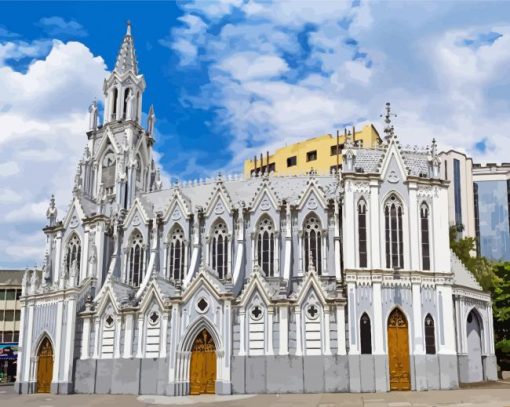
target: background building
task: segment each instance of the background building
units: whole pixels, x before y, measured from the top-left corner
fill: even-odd
[[[473,164],[472,159],[460,152],[452,150],[438,154],[441,161],[441,178],[451,181],[448,188],[448,212],[451,225],[462,225],[463,227],[459,232],[459,237],[476,237],[475,222],[475,212],[473,188],[473,179],[472,174]]]
[[[20,310],[21,308],[19,299],[21,295],[21,284],[24,270],[0,270],[0,383],[14,382],[16,378],[17,355],[20,326]]]
[[[509,208],[510,204],[510,163],[504,163],[502,164],[474,164],[473,169],[473,176],[474,206],[476,211],[475,220],[475,227],[479,254],[494,260],[510,260],[510,212]]]
[[[262,154],[252,160],[246,160],[244,164],[244,174],[246,178],[252,175],[269,172],[279,176],[286,175],[302,175],[313,170],[322,175],[333,173],[342,168],[342,150],[344,147],[347,135],[344,133],[339,136],[328,134],[299,142],[277,149],[274,154]],[[373,125],[370,124],[365,126],[359,132],[353,127],[351,134],[354,134],[353,142],[361,147],[372,148],[380,144],[381,140],[379,134]]]
[[[476,239],[476,253],[492,260],[510,260],[510,163],[496,164],[479,164],[473,163],[472,159],[461,152],[450,150],[439,154],[441,162],[441,177],[449,181],[448,194],[448,209],[450,225],[462,225],[463,227],[459,232],[459,237],[472,237]]]

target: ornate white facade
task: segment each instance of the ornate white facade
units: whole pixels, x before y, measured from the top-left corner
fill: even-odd
[[[132,36],[128,28],[113,72],[104,84],[105,112],[100,126],[96,104],[91,105],[87,146],[77,171],[72,201],[65,216],[59,222],[53,200],[48,210],[47,253],[43,269],[26,271],[23,286],[20,347],[17,384],[19,392],[35,392],[44,376],[37,363],[40,344],[48,338],[54,351],[51,385],[52,392],[133,393],[181,395],[213,389],[216,393],[376,391],[404,388],[419,390],[456,388],[460,382],[496,379],[491,301],[449,248],[447,182],[440,179],[435,141],[430,149],[403,148],[394,133],[388,108],[384,142],[376,149],[365,149],[348,140],[342,153],[344,166],[340,174],[276,177],[269,175],[248,179],[225,177],[177,184],[163,190],[152,155],[155,115],[151,106],[146,128],[141,126],[142,97],[146,84],[137,67]],[[192,390],[199,375],[193,363],[200,334],[209,338],[203,348],[214,356],[205,365],[214,379],[200,390]]]

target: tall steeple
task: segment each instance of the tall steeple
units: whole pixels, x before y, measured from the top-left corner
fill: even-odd
[[[128,19],[127,24],[127,29],[119,53],[117,57],[116,63],[114,71],[121,75],[127,72],[131,72],[135,75],[138,75],[138,69],[135,50],[134,46],[134,42],[133,38],[131,34],[131,23]]]
[[[145,89],[145,83],[143,75],[139,74],[133,37],[131,31],[131,24],[128,20],[127,29],[119,53],[117,57],[115,66],[110,76],[105,82],[104,86],[105,104],[105,108],[104,123],[126,120],[135,122],[141,124],[142,102],[142,96]]]

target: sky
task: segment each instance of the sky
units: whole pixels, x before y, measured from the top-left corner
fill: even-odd
[[[510,2],[484,1],[280,1],[225,0],[176,2],[1,2],[0,13],[0,268],[31,267],[42,262],[45,238],[41,230],[47,222],[45,215],[51,194],[55,194],[60,219],[69,206],[75,170],[86,143],[87,109],[95,97],[101,104],[103,80],[112,69],[126,28],[126,20],[131,20],[139,68],[148,85],[143,97],[145,114],[153,103],[157,117],[155,153],[166,180],[212,177],[218,173],[242,172],[243,159],[299,140],[371,122],[382,131],[381,112],[389,100],[396,114],[394,125],[402,145],[427,145],[436,137],[441,149],[455,148],[473,157],[478,162],[508,162],[510,117]]]

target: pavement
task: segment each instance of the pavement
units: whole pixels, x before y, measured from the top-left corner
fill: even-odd
[[[505,407],[510,407],[510,381],[470,385],[458,390],[417,392],[404,392],[351,394],[345,393],[317,394],[254,395],[242,395],[222,396],[208,395],[183,397],[112,395],[52,395],[48,394],[16,395],[12,386],[4,386],[0,388],[0,406],[13,407],[23,406],[32,407],[110,407],[117,406],[121,407],[186,406],[205,407],[205,405],[235,407],[375,407]]]

